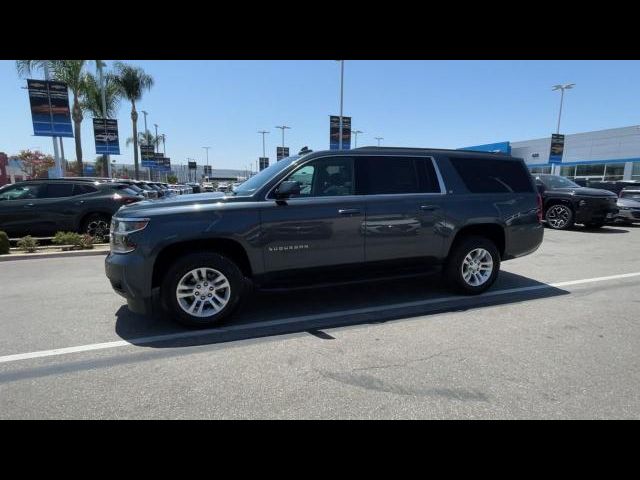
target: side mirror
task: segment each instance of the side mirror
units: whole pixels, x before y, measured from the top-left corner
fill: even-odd
[[[283,181],[279,186],[275,192],[275,196],[277,200],[287,199],[293,195],[300,195],[300,183],[296,181]]]

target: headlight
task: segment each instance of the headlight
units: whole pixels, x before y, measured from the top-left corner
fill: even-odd
[[[144,229],[149,222],[149,218],[133,218],[121,219],[113,217],[112,219],[110,231],[110,243],[111,251],[117,253],[128,253],[136,249],[136,244],[132,242],[129,236],[130,234]]]

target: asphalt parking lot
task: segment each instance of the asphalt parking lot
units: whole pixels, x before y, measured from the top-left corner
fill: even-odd
[[[565,232],[546,230],[544,243],[535,254],[504,263],[501,276],[490,292],[478,297],[458,297],[443,289],[438,275],[418,279],[254,296],[231,323],[205,331],[187,330],[165,319],[142,317],[129,312],[123,299],[113,293],[103,272],[104,257],[38,259],[0,262],[0,419],[44,418],[119,419],[158,418],[324,418],[329,419],[418,418],[489,419],[508,418],[640,418],[640,227],[617,226],[589,232],[580,228]]]

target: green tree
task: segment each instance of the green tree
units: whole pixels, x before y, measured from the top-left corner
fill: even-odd
[[[102,89],[97,78],[90,73],[87,73],[85,79],[86,84],[82,99],[81,106],[83,110],[90,112],[93,118],[102,118]],[[121,98],[120,90],[114,75],[110,74],[104,75],[105,90],[106,118],[114,118],[117,114],[118,109]]]
[[[170,184],[177,184],[178,180],[178,178],[176,175],[170,174],[167,177],[167,182]]]
[[[80,101],[81,96],[84,96],[86,89],[86,73],[84,70],[86,60],[58,60],[53,62],[52,69],[54,78],[59,81],[66,83],[72,94],[72,105],[71,114],[74,125],[74,135],[76,154],[76,161],[78,162],[80,171],[79,175],[83,176],[83,156],[81,138],[81,123],[83,119],[83,110]]]
[[[140,101],[145,90],[150,90],[153,85],[153,78],[149,75],[145,73],[143,69],[125,64],[117,61],[114,65],[116,73],[116,82],[123,97],[130,101],[132,106],[131,115],[133,130],[134,157],[135,179],[139,179],[138,135],[137,128],[137,124],[138,114],[136,110],[135,102]]]
[[[150,132],[138,132],[138,144],[145,145],[154,145],[159,140]],[[128,137],[125,142],[127,147],[128,146],[135,142],[134,141],[133,137]]]
[[[22,171],[33,179],[36,178],[46,178],[46,175],[49,169],[55,166],[55,161],[51,155],[46,155],[37,150],[34,151],[28,150],[22,150],[17,156],[20,161]]]

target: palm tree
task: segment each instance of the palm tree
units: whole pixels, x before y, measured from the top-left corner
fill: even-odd
[[[166,138],[165,134],[159,134],[158,137],[158,142],[161,141],[162,141],[163,145],[163,154],[166,155],[166,148],[165,144]]]
[[[145,145],[154,145],[159,140],[150,132],[138,132],[138,144]],[[133,137],[128,137],[126,140],[126,145],[127,147],[133,143],[134,143]]]
[[[34,70],[45,69],[47,66],[50,70],[53,64],[57,61],[54,60],[16,60],[16,69],[19,76],[24,77],[31,75]]]
[[[89,72],[85,77],[85,87],[81,104],[82,109],[91,113],[94,118],[102,118],[102,89],[97,78]],[[105,92],[105,108],[106,118],[113,118],[117,115],[121,94],[120,90],[114,75],[108,74],[104,76]]]
[[[86,90],[86,73],[84,72],[85,60],[58,60],[53,62],[52,67],[53,75],[56,80],[66,83],[73,96],[72,117],[74,124],[74,135],[76,154],[76,159],[78,163],[81,177],[83,174],[83,161],[81,138],[81,123],[83,119],[83,113],[80,98]]]
[[[130,101],[132,106],[131,115],[133,130],[134,157],[135,175],[136,181],[139,177],[138,140],[137,124],[138,114],[135,107],[135,102],[141,100],[144,90],[150,90],[153,85],[153,81],[152,77],[144,72],[141,68],[128,65],[121,62],[116,62],[114,66],[117,73],[116,82],[122,95]]]

